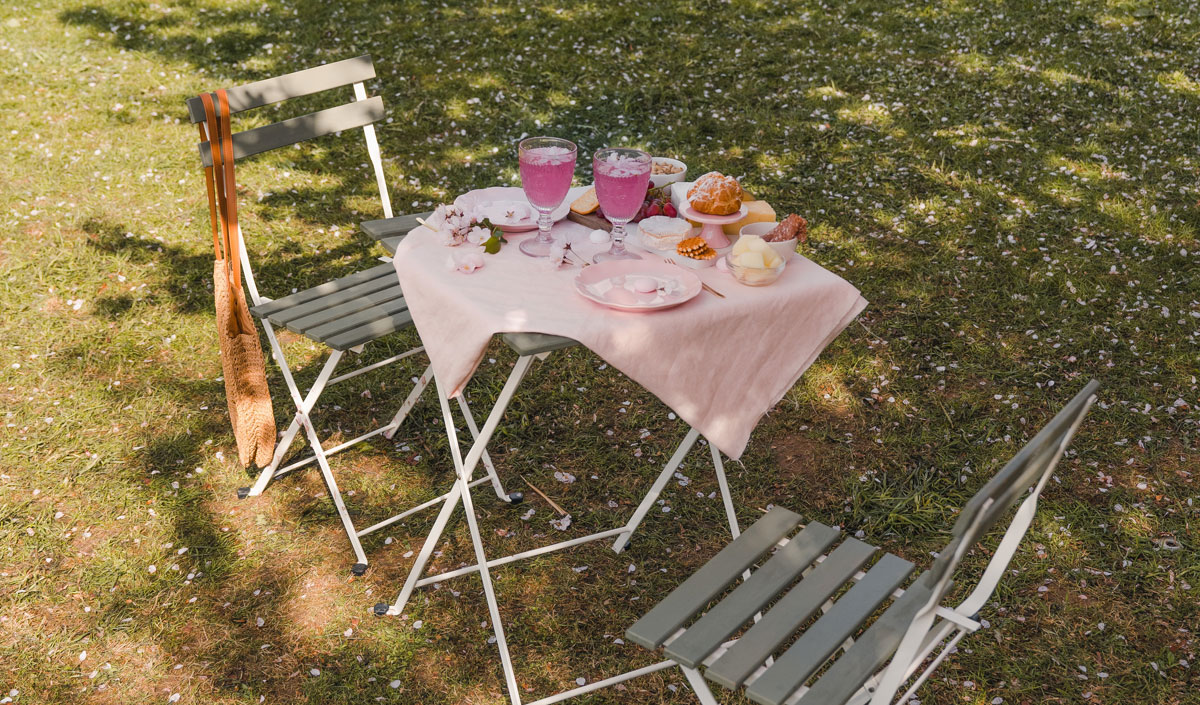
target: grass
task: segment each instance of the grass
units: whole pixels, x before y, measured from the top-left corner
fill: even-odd
[[[8,144],[0,173],[0,669],[1,703],[301,702],[504,703],[479,582],[468,579],[421,592],[401,619],[373,619],[369,605],[394,596],[430,519],[401,524],[366,543],[374,568],[355,580],[335,517],[313,472],[286,478],[255,502],[233,498],[247,476],[234,464],[213,330],[205,198],[183,100],[192,95],[362,53],[373,54],[380,77],[369,86],[391,109],[380,135],[397,210],[425,209],[473,186],[517,182],[512,143],[521,134],[564,134],[588,149],[624,143],[736,175],[782,211],[800,211],[814,224],[809,256],[857,285],[872,303],[763,422],[730,482],[743,519],[772,503],[789,506],[927,565],[966,498],[1091,376],[1103,381],[1103,394],[1046,493],[1039,516],[976,635],[968,638],[920,693],[922,703],[1196,703],[1197,538],[1200,276],[1196,175],[1200,160],[1200,15],[1196,2],[817,2],[497,3],[44,0],[0,6],[0,126]],[[496,572],[524,695],[545,694],[647,662],[649,654],[614,637],[723,543],[720,500],[699,452],[664,497],[672,511],[651,517],[631,552],[618,557],[597,544]],[[559,533],[541,500],[527,519],[478,495],[491,550],[518,549],[608,524],[634,502],[684,431],[653,398],[587,353],[573,350],[535,368],[493,445],[507,478],[520,471],[574,513],[574,525]],[[360,141],[348,136],[250,161],[241,171],[243,220],[266,292],[286,292],[359,268],[380,253],[355,225],[379,214]],[[447,486],[447,449],[434,405],[423,402],[401,436],[337,456],[334,464],[355,514],[370,522]],[[318,411],[321,433],[339,439],[392,412],[415,366],[335,388]],[[596,694],[589,702],[695,702],[676,671]],[[470,390],[477,407],[494,398],[513,355],[497,346]],[[450,568],[471,556],[465,528],[457,522],[437,564]],[[293,339],[288,352],[314,376],[317,348]],[[242,127],[317,107],[316,100],[243,121]],[[377,360],[414,342],[402,336],[365,354]]]

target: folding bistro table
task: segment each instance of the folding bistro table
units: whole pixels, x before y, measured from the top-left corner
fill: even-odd
[[[416,588],[476,572],[480,574],[510,698],[521,703],[490,571],[498,566],[597,540],[613,539],[613,550],[620,553],[700,436],[706,436],[731,535],[739,536],[739,526],[723,467],[722,453],[739,458],[757,421],[792,387],[820,352],[867,304],[852,285],[797,254],[780,280],[769,287],[749,288],[712,268],[696,273],[724,295],[723,299],[706,292],[678,308],[650,313],[627,313],[604,308],[575,294],[573,280],[581,267],[566,265],[557,269],[517,251],[514,234],[499,255],[485,255],[483,268],[466,275],[446,265],[460,250],[445,247],[436,233],[424,227],[413,230],[397,249],[393,260],[414,321],[428,353],[457,477],[452,490],[420,507],[442,506],[395,602],[375,605],[376,615],[400,615]],[[489,481],[500,500],[515,501],[489,463],[486,477],[475,479],[475,472],[504,413],[535,359],[581,343],[672,407],[691,427],[626,524],[506,557],[486,556],[470,490]],[[495,334],[501,334],[519,356],[482,428],[477,428],[461,394]],[[477,563],[433,576],[422,575],[455,509],[462,503]],[[574,261],[588,260],[600,246],[588,244],[587,228],[564,220],[554,226],[554,236],[572,243]],[[455,398],[474,441],[463,455],[450,398]]]

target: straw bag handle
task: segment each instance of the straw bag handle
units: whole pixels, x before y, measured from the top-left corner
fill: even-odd
[[[205,93],[200,96],[205,109],[208,138],[213,166],[205,170],[210,202],[210,220],[213,226],[214,252],[216,258],[224,260],[235,311],[231,333],[238,334],[252,333],[254,329],[245,302],[241,284],[240,270],[241,266],[238,241],[237,202],[229,106],[225,89],[216,91],[216,107],[211,94]],[[218,213],[223,232],[219,233],[216,224]]]

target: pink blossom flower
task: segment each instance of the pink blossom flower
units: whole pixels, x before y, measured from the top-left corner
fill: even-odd
[[[447,260],[447,264],[449,269],[465,274],[469,274],[484,266],[484,259],[481,253],[476,252],[467,252],[450,255]]]

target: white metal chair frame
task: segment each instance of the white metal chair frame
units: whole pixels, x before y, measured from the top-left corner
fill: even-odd
[[[448,398],[438,379],[435,384],[455,467],[456,481],[451,491],[409,512],[414,512],[442,501],[442,506],[394,604],[380,603],[375,606],[376,615],[400,615],[416,588],[474,573],[480,574],[509,695],[514,704],[520,704],[520,697],[490,570],[503,565],[599,540],[614,539],[613,551],[619,553],[626,549],[632,536],[701,435],[694,427],[689,430],[657,477],[628,521],[621,526],[511,555],[489,559],[485,553],[470,489],[490,480],[501,499],[508,497],[491,467],[487,478],[474,479],[474,472],[480,461],[486,458],[486,447],[520,384],[528,372],[535,358],[543,359],[550,353],[537,353],[519,356],[482,428],[478,428],[460,395],[458,402],[473,441],[464,459],[458,437],[456,423]],[[475,555],[475,564],[435,575],[421,577],[454,511],[461,501],[466,516]],[[735,539],[740,532],[720,452],[710,441],[709,448],[730,531]]]
[[[1051,421],[1014,459],[965,506],[955,526],[953,539],[927,572],[907,588],[895,590],[891,596],[895,601],[922,581],[932,582],[931,595],[917,612],[887,665],[873,676],[847,701],[847,705],[900,705],[907,702],[962,639],[980,628],[979,613],[992,595],[1032,523],[1042,491],[1092,402],[1098,385],[1094,380],[1059,415],[1068,425],[1064,430]],[[1022,462],[1041,465],[1023,473],[1037,479],[1020,504],[993,555],[973,590],[954,608],[941,604],[952,583],[953,572],[966,554],[1020,497],[1015,491],[998,498],[985,495],[1009,468]],[[669,658],[650,665],[530,702],[524,705],[551,705],[672,667],[679,667],[702,705],[719,705],[710,685],[698,668],[689,668]],[[738,642],[732,638],[703,660],[703,666],[710,666]],[[785,700],[788,705],[799,703],[810,688],[803,685]],[[747,687],[766,671],[773,660],[769,659],[744,681]],[[665,646],[685,633],[687,629],[679,629],[665,642]],[[1030,452],[1042,439],[1056,441]],[[510,682],[513,704],[519,705],[520,700]],[[854,644],[852,637],[839,647],[844,651]],[[867,575],[861,570],[852,578],[857,583]],[[1029,488],[1030,482],[1014,482],[1015,488]],[[776,545],[777,549],[787,545],[791,539],[783,538]],[[897,699],[895,695],[906,683],[910,684]],[[821,608],[826,612],[833,604],[831,600]],[[1048,431],[1062,432],[1055,440]]]
[[[357,560],[351,571],[362,576],[369,562],[359,539],[426,507],[428,503],[360,530],[354,526],[328,461],[328,457],[377,435],[390,439],[420,398],[430,379],[430,369],[427,365],[407,397],[387,424],[327,449],[323,447],[311,418],[316,403],[327,387],[394,363],[424,351],[421,346],[336,376],[334,371],[345,352],[333,348],[310,388],[302,393],[288,364],[274,327],[266,317],[258,317],[296,409],[291,422],[280,435],[271,464],[261,470],[252,486],[238,490],[239,499],[261,495],[272,480],[316,462]],[[282,130],[261,139],[266,144],[257,144],[246,138],[250,131],[234,134],[235,157],[239,158],[347,129],[361,127],[375,175],[385,218],[391,219],[393,214],[374,124],[382,113],[380,98],[367,98],[364,81],[376,76],[370,56],[362,56],[227,90],[233,113],[349,85],[353,87],[354,103],[314,113],[298,120],[311,119],[311,125],[294,128],[290,133]],[[253,308],[273,300],[260,294],[239,224],[237,232],[240,259]],[[312,451],[312,455],[279,467],[302,428]],[[355,104],[377,110],[369,115],[366,110],[347,117],[343,109]],[[203,112],[188,102],[192,121],[203,125]],[[490,459],[485,457],[484,462],[490,476],[498,484]],[[469,419],[470,412],[464,399],[458,401]],[[349,349],[361,354],[364,344]],[[205,143],[200,144],[202,158],[206,155]],[[282,127],[283,122],[267,128]]]

